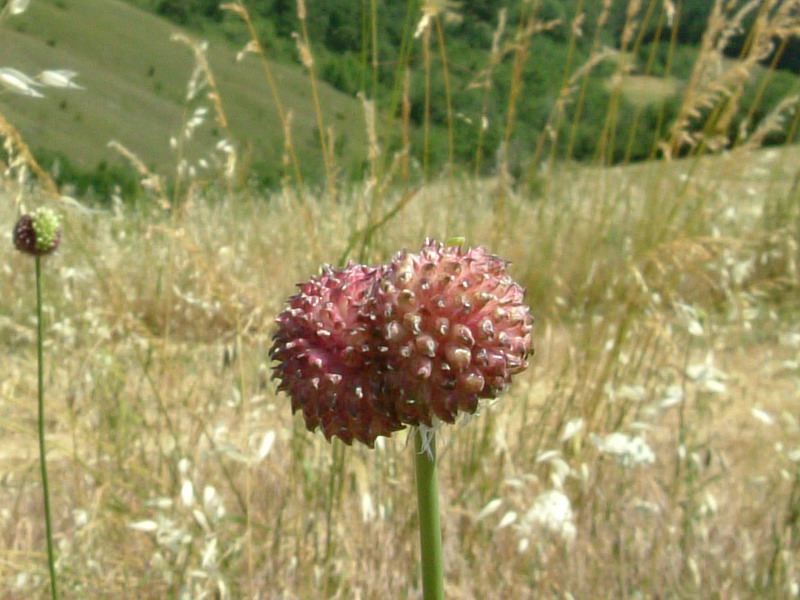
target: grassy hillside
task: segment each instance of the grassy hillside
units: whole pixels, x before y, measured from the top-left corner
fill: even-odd
[[[589,14],[585,34],[568,38],[570,11],[548,11],[549,1],[535,13],[512,16],[503,28],[485,15],[470,25],[473,14],[466,8],[460,26],[445,22],[445,46],[418,38],[404,45],[415,29],[413,17],[404,23],[405,7],[397,5],[376,15],[380,50],[375,65],[366,60],[367,45],[359,52],[329,44],[332,35],[358,22],[364,43],[373,37],[359,6],[353,8],[352,21],[337,19],[322,25],[333,9],[327,5],[309,5],[308,23],[318,77],[339,84],[341,91],[320,82],[320,102],[326,127],[334,127],[335,161],[329,157],[325,175],[361,174],[366,145],[362,107],[354,92],[365,89],[385,119],[394,114],[407,128],[380,127],[378,133],[384,148],[408,153],[429,175],[450,160],[486,176],[501,166],[535,187],[538,164],[549,157],[602,164],[631,162],[659,155],[665,140],[677,155],[695,151],[683,145],[675,121],[678,115],[698,115],[683,122],[705,140],[709,131],[732,139],[755,127],[798,87],[796,76],[750,65],[748,78],[713,75],[720,70],[709,63],[704,75],[689,83],[699,48],[662,42],[627,44],[625,51],[604,53],[600,40],[615,42],[614,34],[591,24],[598,19]],[[61,155],[80,170],[95,172],[100,164],[125,165],[106,145],[111,138],[121,141],[160,173],[174,172],[177,159],[168,142],[194,110],[183,101],[194,58],[188,48],[169,39],[179,26],[122,0],[38,0],[25,15],[9,20],[0,31],[0,65],[15,66],[32,75],[44,68],[76,69],[85,92],[51,90],[46,101],[0,95],[0,107],[35,150]],[[270,185],[278,184],[285,170],[283,126],[261,67],[252,55],[237,64],[235,54],[242,44],[230,48],[223,36],[241,37],[247,30],[235,15],[203,21],[211,40],[210,58],[235,139],[240,142],[242,173]],[[293,140],[306,179],[320,183],[323,167],[310,81],[301,65],[275,64],[273,68],[284,106],[292,110]],[[297,31],[294,9],[285,7],[267,19],[262,4],[253,7],[255,25],[271,52],[288,60],[295,42],[270,30],[283,14]],[[196,163],[224,133],[209,123],[199,129],[186,153]],[[525,44],[512,42],[519,18],[531,26],[549,15],[554,26],[538,34],[526,33]],[[791,127],[773,126],[766,143],[780,143],[793,136]],[[646,29],[655,17],[631,20]],[[687,85],[709,97],[682,93]],[[409,75],[406,83],[398,67],[407,63]],[[684,98],[698,101],[698,106],[681,105]],[[487,48],[496,34],[497,50]],[[735,72],[727,59],[724,71]],[[694,149],[708,152],[705,142]],[[425,46],[431,63],[425,67]],[[117,171],[106,178],[113,185]]]
[[[797,79],[781,68],[792,53],[786,12],[771,9],[767,3],[684,1],[677,4],[651,0],[647,2],[588,2],[577,0],[427,2],[379,0],[340,0],[336,2],[309,2],[300,15],[299,3],[282,0],[246,2],[259,37],[268,43],[271,53],[300,62],[294,36],[308,34],[319,77],[354,97],[359,91],[374,99],[385,114],[408,118],[412,126],[407,144],[410,153],[433,173],[450,161],[485,174],[498,170],[495,158],[503,157],[516,175],[534,172],[543,156],[601,164],[618,164],[660,156],[665,137],[674,152],[687,155],[674,122],[692,112],[691,127],[735,138],[766,117],[782,99],[798,90]],[[247,40],[247,31],[212,0],[127,0],[194,29]],[[740,77],[719,62],[727,60],[739,61],[749,77]],[[704,44],[719,51],[706,52],[702,71],[693,71]],[[769,144],[783,143],[788,136],[777,129],[765,140]],[[435,26],[422,27],[421,6]],[[685,98],[698,99],[702,106],[680,106]],[[703,87],[705,99],[691,95]],[[397,137],[386,145],[404,143]]]
[[[66,68],[80,72],[77,80],[86,91],[47,90],[47,98],[37,100],[5,94],[0,97],[0,109],[34,149],[45,149],[67,156],[79,169],[93,170],[103,161],[117,161],[116,153],[107,148],[108,140],[117,139],[162,173],[176,162],[169,146],[169,137],[180,131],[187,114],[186,85],[193,69],[194,58],[188,48],[169,39],[179,28],[164,20],[118,0],[41,0],[32,3],[29,12],[10,20],[0,32],[0,65],[14,67],[32,75],[43,69]],[[208,54],[235,137],[245,150],[252,145],[251,159],[257,173],[275,176],[280,168],[283,149],[282,128],[261,66],[251,55],[240,62],[235,62],[236,49],[212,41]],[[293,138],[299,152],[307,157],[302,164],[309,174],[315,174],[320,166],[319,153],[307,151],[319,147],[308,79],[300,67],[272,65],[285,106],[293,112]],[[341,166],[345,168],[359,164],[365,143],[361,103],[325,85],[320,86],[321,102],[328,126],[333,126],[340,138]],[[222,132],[208,124],[198,131],[194,146],[198,155],[210,148]]]

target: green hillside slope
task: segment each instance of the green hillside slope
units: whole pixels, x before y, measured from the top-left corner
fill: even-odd
[[[45,100],[4,94],[0,95],[0,110],[19,129],[33,149],[62,155],[78,168],[92,172],[104,161],[112,164],[121,160],[106,144],[113,139],[122,142],[158,171],[167,172],[174,167],[175,157],[169,146],[169,138],[178,132],[186,115],[186,86],[195,61],[188,47],[170,40],[171,35],[180,29],[163,19],[118,0],[36,0],[26,14],[10,19],[0,31],[0,66],[12,66],[32,75],[44,69],[71,69],[79,72],[78,81],[85,91],[47,89]],[[284,134],[260,64],[251,56],[237,63],[235,57],[237,49],[213,40],[209,49],[209,58],[222,93],[222,98],[234,135],[258,174],[273,180],[280,173]],[[273,68],[284,104],[293,114],[293,138],[308,175],[314,178],[320,171],[318,141],[308,78],[299,67],[275,64]],[[361,163],[365,141],[361,103],[323,84],[320,91],[327,126],[333,126],[339,139],[340,164],[345,170]],[[221,134],[210,122],[200,129],[193,143],[195,154],[209,150]]]

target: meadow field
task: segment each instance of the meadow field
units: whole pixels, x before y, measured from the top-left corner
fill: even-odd
[[[64,215],[63,238],[58,253],[43,259],[48,463],[61,598],[421,599],[411,433],[401,431],[369,448],[311,434],[272,381],[268,352],[285,299],[324,264],[382,264],[400,249],[418,250],[424,238],[462,238],[508,260],[535,317],[533,357],[505,395],[480,407],[479,413],[440,430],[439,463],[447,599],[697,599],[800,598],[800,147],[795,145],[798,97],[790,94],[760,122],[748,122],[733,133],[718,124],[735,111],[738,87],[750,77],[769,78],[776,68],[763,66],[764,47],[800,30],[798,2],[768,2],[751,29],[753,44],[738,60],[723,56],[721,38],[742,21],[720,1],[692,77],[680,87],[670,75],[634,77],[620,59],[607,84],[617,95],[628,89],[680,94],[680,111],[647,162],[573,161],[556,156],[553,130],[544,133],[534,163],[515,173],[499,151],[491,174],[449,165],[427,176],[407,145],[387,146],[388,129],[404,140],[409,120],[382,118],[370,100],[334,97],[366,124],[358,135],[365,158],[363,179],[344,181],[324,133],[315,147],[323,176],[316,184],[297,175],[308,150],[285,138],[277,155],[287,167],[280,185],[266,190],[244,182],[234,149],[199,175],[160,146],[156,167],[145,153],[131,171],[143,180],[137,195],[111,194],[104,204],[68,197],[26,151],[37,141],[20,135],[0,95],[4,152],[0,157],[0,223],[4,223],[0,287],[0,599],[49,598],[37,432],[36,323],[33,260],[13,249],[11,230],[20,213],[46,204]],[[189,148],[196,139],[184,135],[196,107],[206,105],[210,121],[221,109],[215,81],[205,78],[174,135]],[[552,124],[581,93],[579,64],[553,107]],[[529,22],[508,49],[509,60],[526,60],[524,38],[539,35],[534,2]],[[630,2],[631,38],[646,8]],[[614,93],[602,135],[614,136]],[[787,141],[765,146],[770,134],[782,130]],[[310,102],[307,120],[327,119]],[[443,16],[425,3],[431,24]],[[247,19],[243,2],[230,9]],[[292,132],[284,113],[275,122]]]

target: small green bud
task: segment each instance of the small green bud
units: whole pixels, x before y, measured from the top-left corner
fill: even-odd
[[[458,246],[462,246],[465,242],[465,237],[461,236],[451,237],[447,239],[445,245],[448,247]]]
[[[53,253],[59,246],[61,235],[61,219],[56,212],[46,207],[42,207],[29,214],[24,215],[20,218],[15,226],[13,236],[15,246],[19,251],[36,256],[41,256]]]

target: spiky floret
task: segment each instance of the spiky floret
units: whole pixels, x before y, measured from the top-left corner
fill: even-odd
[[[335,435],[349,445],[355,439],[372,447],[377,436],[387,436],[403,427],[395,415],[393,405],[383,392],[382,361],[371,338],[370,320],[363,315],[364,304],[382,274],[382,269],[350,264],[340,271],[325,266],[321,275],[299,285],[300,291],[288,300],[288,307],[276,318],[278,329],[269,355],[278,362],[273,375],[280,380],[279,390],[286,391],[291,397],[293,413],[301,409],[308,430],[314,431],[319,426],[328,440]]]
[[[527,357],[532,350],[532,318],[524,300],[524,290],[507,274],[505,261],[479,247],[463,251],[458,247],[447,247],[439,242],[426,240],[419,253],[400,252],[392,260],[385,275],[378,282],[365,314],[373,316],[381,351],[386,360],[385,392],[394,402],[397,416],[404,424],[432,426],[434,416],[446,422],[453,423],[459,412],[475,413],[479,399],[493,398],[503,391],[514,375],[527,367]]]
[[[29,214],[22,215],[14,226],[13,237],[15,247],[21,252],[36,256],[41,256],[53,253],[57,249],[60,242],[61,234],[60,218],[57,213],[46,207],[42,207]]]

